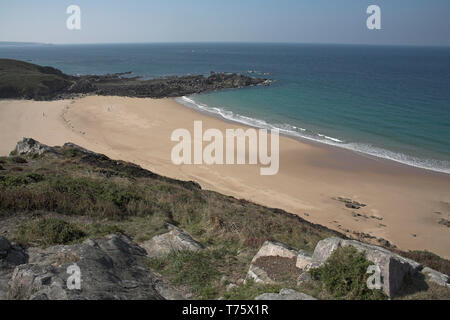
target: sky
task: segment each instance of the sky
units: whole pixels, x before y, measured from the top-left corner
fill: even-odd
[[[288,42],[311,43],[378,44],[389,45],[450,45],[450,0],[249,0],[69,0],[41,0],[37,1],[25,0],[0,0],[0,41],[58,43],[109,43],[164,42]],[[370,30],[365,26],[368,16],[366,12],[368,5],[378,5],[381,10],[381,30]],[[81,30],[67,30],[66,21],[69,16],[66,12],[68,5],[78,5],[81,9]]]

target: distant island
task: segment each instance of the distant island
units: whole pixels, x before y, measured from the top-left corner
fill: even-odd
[[[52,46],[55,44],[49,43],[31,42],[20,42],[4,41],[0,41],[0,47],[3,46]]]
[[[207,78],[203,75],[195,75],[177,76],[146,80],[136,77],[127,77],[131,72],[100,75],[90,75],[76,76],[68,75],[53,67],[41,66],[23,61],[8,59],[0,59],[0,98],[46,100],[62,99],[81,94],[89,94],[115,96],[162,98],[165,97],[173,97],[221,89],[225,89],[259,85],[270,85],[271,80],[263,78],[256,78],[234,73],[220,73],[212,72]]]

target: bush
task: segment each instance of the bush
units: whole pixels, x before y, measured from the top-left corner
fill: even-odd
[[[368,288],[366,282],[370,275],[366,273],[368,268],[372,264],[365,257],[364,253],[357,251],[354,247],[348,246],[337,249],[328,259],[324,265],[318,268],[314,268],[309,271],[312,278],[321,282],[324,290],[329,294],[335,298],[342,299],[373,300],[386,299],[386,295],[380,290],[372,290]]]
[[[42,218],[40,219],[30,221],[20,226],[17,233],[17,241],[28,244],[37,244],[47,246],[61,244],[70,244],[78,241],[84,238],[87,235],[75,225],[57,218]]]
[[[37,173],[31,172],[31,173],[0,176],[0,187],[4,187],[7,188],[20,186],[32,183],[38,182],[43,180],[43,176]]]
[[[10,158],[11,162],[20,164],[24,164],[28,162],[27,161],[25,158],[19,156],[15,156]]]

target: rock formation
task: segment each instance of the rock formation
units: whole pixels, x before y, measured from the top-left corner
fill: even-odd
[[[203,245],[193,239],[189,234],[177,227],[168,223],[167,225],[170,231],[164,234],[156,236],[149,240],[143,243],[142,246],[147,252],[148,256],[154,258],[158,257],[162,257],[174,251],[199,251],[204,249]]]
[[[28,262],[17,266],[14,271],[9,282],[10,287],[8,293],[9,298],[22,299],[50,299],[54,300],[105,299],[163,299],[162,295],[156,290],[157,279],[148,269],[145,263],[146,251],[123,235],[111,235],[103,239],[97,240],[89,239],[80,244],[70,246],[66,245],[59,245],[45,249],[33,248],[28,249]],[[70,275],[67,267],[75,265],[80,268],[81,290],[74,289],[70,290],[67,285],[67,281]]]
[[[357,250],[365,253],[367,259],[379,267],[381,272],[382,286],[384,292],[390,297],[394,296],[402,286],[404,284],[405,276],[417,274],[422,268],[421,264],[393,253],[386,249],[377,246],[365,244],[354,240],[346,240],[338,238],[328,238],[322,240],[317,244],[312,257],[312,264],[317,266],[323,264],[334,251],[340,247],[351,246],[355,247]]]
[[[91,75],[75,76],[67,75],[54,68],[40,66],[22,61],[7,59],[0,59],[0,98],[19,98],[41,100],[50,100],[68,98],[83,94],[90,94],[120,96],[160,98],[167,97],[175,97],[214,90],[236,88],[258,85],[268,86],[272,83],[270,79],[250,77],[234,73],[219,73],[211,72],[210,76],[198,75],[176,76],[146,80],[136,77],[126,77],[132,72],[101,75]]]

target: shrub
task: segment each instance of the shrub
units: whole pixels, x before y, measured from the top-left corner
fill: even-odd
[[[21,164],[27,163],[27,160],[24,158],[19,156],[15,156],[10,158],[11,162]]]
[[[17,233],[17,241],[20,242],[30,244],[37,244],[47,246],[61,244],[70,244],[78,241],[84,238],[86,234],[76,226],[73,224],[57,218],[42,218],[40,219],[30,221],[20,226]]]
[[[323,287],[329,294],[335,298],[341,299],[374,300],[385,299],[386,295],[380,290],[372,290],[367,287],[366,281],[370,275],[366,273],[368,268],[371,264],[365,257],[364,253],[357,251],[354,247],[348,246],[337,249],[328,259],[324,265],[318,268],[314,268],[309,271],[313,279],[321,282]]]
[[[20,186],[36,182],[38,182],[43,180],[43,178],[40,174],[31,172],[33,173],[9,175],[1,176],[0,177],[0,187],[5,187],[7,188]]]

